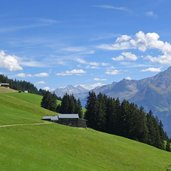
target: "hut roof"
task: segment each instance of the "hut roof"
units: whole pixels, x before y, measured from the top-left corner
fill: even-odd
[[[59,114],[58,116],[59,120],[61,118],[71,118],[74,119],[72,118],[76,119],[74,118],[78,119],[79,117],[79,115],[77,114]]]

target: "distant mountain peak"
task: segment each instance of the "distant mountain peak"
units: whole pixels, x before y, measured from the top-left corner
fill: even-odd
[[[97,94],[101,92],[102,93],[114,98],[120,98],[121,100],[126,99],[130,101],[135,103],[140,106],[143,106],[146,111],[151,110],[163,121],[165,129],[171,137],[171,123],[167,123],[171,121],[171,67],[168,68],[168,69],[155,75],[156,76],[146,78],[139,80],[126,79],[126,78],[118,82],[113,82],[110,84],[94,88],[93,91]],[[83,86],[79,85],[75,86],[69,85],[67,87],[63,88],[57,88],[55,91],[56,95],[62,97],[65,93],[72,94],[77,98],[80,98],[81,102],[85,105],[86,103],[86,99],[90,90],[85,89]]]
[[[169,67],[168,68],[167,70],[171,71],[171,66]]]
[[[66,93],[71,95],[72,94],[77,97],[78,96],[80,96],[80,94],[83,94],[88,92],[89,91],[80,85],[76,86],[71,85],[67,85],[67,86],[62,88],[58,88],[55,90],[55,94],[60,97],[63,97]]]
[[[156,76],[146,78],[139,80],[130,80],[124,79],[116,83],[109,84],[99,88],[94,89],[96,94],[100,92],[114,98],[120,98],[121,100],[126,99],[137,104],[137,105],[142,106],[144,107],[146,111],[152,110],[163,122],[167,132],[171,137],[171,126],[170,122],[171,114],[171,67],[168,68],[168,69],[155,75]]]

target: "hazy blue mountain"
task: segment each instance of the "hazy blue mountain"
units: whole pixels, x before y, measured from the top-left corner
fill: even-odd
[[[118,98],[122,100],[126,99],[139,105],[139,106],[143,106],[146,111],[152,110],[154,114],[155,114],[161,119],[164,124],[165,129],[171,137],[171,67],[165,71],[158,74],[152,77],[147,78],[140,80],[130,80],[124,79],[119,82],[114,82],[110,84],[99,87],[96,88],[91,91],[93,91],[97,94],[101,92],[102,93],[114,98]],[[80,86],[72,86],[70,85],[64,88],[57,88],[55,91],[56,95],[62,97],[65,93],[72,94],[76,97],[80,99],[83,106],[87,103],[86,102],[89,90],[86,89]]]
[[[82,99],[86,99],[86,98],[88,94],[89,90],[88,90],[81,86],[80,85],[76,86],[69,85],[66,87],[62,88],[58,88],[54,91],[57,96],[59,97],[63,97],[66,93],[70,95],[74,94],[73,95],[77,98],[80,98],[80,100]]]
[[[127,80],[125,79],[117,83],[114,83],[100,87],[96,88],[93,90],[97,93],[101,92],[111,97],[117,98],[117,97],[121,99],[121,100],[126,99],[135,103],[139,105],[139,106],[143,106],[146,111],[151,110],[152,110],[154,114],[155,114],[163,121],[164,125],[165,128],[170,136],[171,136],[171,67],[165,71],[158,74],[153,77],[148,78],[140,80]]]

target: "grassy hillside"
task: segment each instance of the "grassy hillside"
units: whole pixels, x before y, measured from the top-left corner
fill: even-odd
[[[13,93],[17,91],[9,88],[1,87],[0,88],[0,93],[11,93],[12,92]]]
[[[16,171],[40,171],[84,171],[157,171],[166,171],[167,166],[171,164],[171,153],[166,152],[144,144],[124,138],[103,133],[89,129],[74,128],[55,124],[51,124],[47,125],[28,125],[9,127],[0,127],[0,170],[7,171],[11,170]],[[41,97],[36,95],[20,93],[9,93],[7,94],[0,94],[0,124],[23,123],[30,123],[41,122],[40,117],[45,114],[54,114],[39,107]]]
[[[47,115],[53,115],[56,114],[48,110],[41,108],[40,106],[41,98],[43,97],[36,95],[32,94],[20,93],[0,93],[0,125],[3,124],[10,124],[25,123],[29,123],[42,122],[41,119],[42,116]]]

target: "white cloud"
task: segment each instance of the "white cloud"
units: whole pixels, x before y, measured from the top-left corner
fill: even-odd
[[[81,75],[87,73],[82,69],[72,69],[74,70],[69,70],[55,74],[58,76],[64,76],[77,75]]]
[[[54,19],[46,18],[35,18],[36,21],[42,24],[46,25],[50,25],[55,24],[60,22]]]
[[[81,58],[76,58],[75,61],[81,64],[87,64],[87,61]]]
[[[171,63],[171,44],[168,42],[160,40],[160,36],[156,33],[155,32],[149,33],[145,33],[141,31],[138,31],[134,36],[124,35],[119,36],[114,43],[115,44],[109,45],[111,44],[103,44],[96,47],[105,50],[120,50],[135,49],[141,51],[142,53],[147,51],[148,50],[157,50],[162,54],[157,57],[152,57],[148,58],[151,62],[155,62],[163,64],[168,64],[167,62]],[[121,60],[121,57],[120,58]]]
[[[108,63],[102,62],[90,62],[85,60],[81,58],[77,58],[74,60],[80,64],[83,64],[88,66],[86,68],[96,69],[100,67],[104,67],[110,65]]]
[[[115,75],[119,74],[119,70],[113,69],[109,69],[111,70],[107,70],[105,73],[108,75]]]
[[[39,81],[34,84],[37,84],[35,85],[46,84],[45,81]]]
[[[44,90],[49,91],[51,90],[50,87],[46,86],[48,87],[41,88]]]
[[[94,81],[106,81],[106,79],[102,78],[94,78]]]
[[[43,72],[41,73],[32,74],[26,73],[19,73],[15,76],[24,78],[27,77],[47,77],[50,75],[47,73]]]
[[[19,73],[15,76],[23,78],[28,77],[32,77],[32,74],[20,73]]]
[[[161,69],[159,68],[154,68],[150,67],[152,68],[147,68],[142,70],[142,72],[156,72],[154,73],[158,72],[161,72]]]
[[[87,47],[79,46],[67,46],[69,47],[65,47],[61,49],[63,52],[76,53],[78,55],[88,55],[96,53],[95,52],[95,50],[93,50]]]
[[[95,83],[89,84],[83,84],[79,85],[86,89],[91,90],[97,87],[99,87],[105,85],[99,82]]]
[[[140,31],[136,33],[134,37],[128,36],[130,35],[125,35],[119,36],[116,40],[114,44],[110,45],[106,44],[102,45],[100,45],[97,47],[106,50],[120,50],[133,49],[137,49],[143,52],[149,49],[157,49],[164,53],[169,52],[171,52],[171,44],[167,42],[164,42],[158,39],[161,37],[156,33],[145,33],[141,31]]]
[[[117,48],[119,49],[114,49],[112,45],[110,44],[103,44],[96,46],[98,49],[107,50],[113,51],[114,50],[123,50],[121,49]]]
[[[40,73],[34,74],[35,77],[48,77],[50,75],[48,73],[44,72]]]
[[[129,77],[124,78],[127,80],[132,80],[132,78],[128,76]]]
[[[121,61],[125,60],[136,61],[137,60],[137,56],[134,54],[130,52],[122,52],[120,56],[111,58],[115,61]]]
[[[0,33],[8,32],[12,32],[26,29],[31,29],[41,27],[51,26],[50,25],[58,23],[59,21],[53,19],[43,18],[33,18],[28,20],[32,21],[31,22],[31,23],[24,25],[20,25],[16,26],[15,24],[15,26],[13,25],[6,27],[1,27],[0,29]]]
[[[157,15],[153,12],[155,11],[148,11],[144,14],[146,14],[146,16],[151,17],[157,17]]]
[[[126,12],[131,12],[131,10],[125,7],[119,6],[120,7],[111,5],[103,4],[105,5],[95,5],[94,7],[106,9],[114,10]]]
[[[74,47],[70,46],[72,47],[67,47],[62,49],[63,51],[74,52],[81,52],[86,50],[86,48],[84,47]]]
[[[5,51],[0,51],[0,68],[4,68],[10,70],[8,71],[13,71],[22,70],[22,66],[20,64],[18,60],[18,57],[14,55],[10,55],[4,52]]]
[[[44,65],[37,61],[31,60],[27,60],[29,59],[24,60],[20,59],[20,62],[22,66],[33,67],[43,67]]]
[[[41,67],[44,65],[40,63],[40,62],[28,59],[24,59],[20,57],[13,55],[8,54],[2,50],[0,52],[0,68],[4,68],[9,70],[10,71],[15,71],[22,70],[23,68],[23,66],[34,67]]]
[[[157,57],[151,56],[149,55],[145,57],[150,60],[152,62],[163,64],[171,64],[171,54],[166,54],[162,55],[160,55]]]

